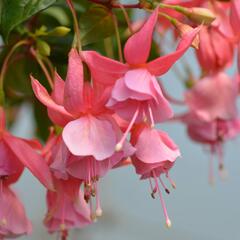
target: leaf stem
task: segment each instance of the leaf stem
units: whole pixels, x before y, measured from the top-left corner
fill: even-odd
[[[53,88],[53,81],[46,67],[41,58],[36,51],[32,48],[31,47],[30,51],[33,56],[36,60],[40,66],[45,75],[48,82],[52,90]]]
[[[131,34],[135,34],[134,33],[130,19],[126,10],[124,6],[125,5],[119,4],[124,16],[130,32]]]
[[[76,46],[79,52],[83,51],[82,50],[81,39],[80,30],[79,26],[76,12],[73,5],[72,0],[66,0],[66,2],[70,9],[73,17],[74,25],[74,29],[76,37]]]
[[[119,32],[118,21],[116,16],[112,11],[112,17],[114,25],[116,38],[118,47],[118,51],[119,59],[122,63],[123,61],[123,55],[121,41]]]
[[[21,47],[19,46],[28,45],[30,43],[29,40],[22,40],[18,42],[17,42],[10,50],[6,57],[5,58],[1,69],[0,76],[0,106],[3,106],[4,104],[4,91],[3,86],[4,82],[4,78],[8,67],[9,61],[11,57],[17,48]]]

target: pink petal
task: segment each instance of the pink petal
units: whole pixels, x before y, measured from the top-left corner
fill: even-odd
[[[192,42],[198,33],[200,29],[199,27],[197,28],[195,28],[192,32],[186,33],[182,39],[181,40],[175,52],[172,53],[162,57],[160,57],[148,63],[147,66],[148,69],[152,75],[159,76],[167,72],[171,67],[187,50],[191,45]]]
[[[32,87],[36,97],[37,97],[40,102],[41,102],[50,109],[58,113],[63,115],[63,116],[67,118],[72,119],[72,115],[71,115],[65,110],[63,106],[56,104],[53,100],[49,95],[45,88],[40,84],[38,80],[37,80],[31,76]]]
[[[68,148],[74,155],[81,156],[93,156],[98,160],[102,160],[109,157],[114,153],[117,140],[111,124],[109,121],[104,120],[100,120],[90,115],[80,118],[79,119],[69,122],[65,127],[63,131],[63,139]]]
[[[64,99],[64,89],[65,83],[61,77],[60,77],[56,71],[55,72],[54,81],[54,85],[53,90],[51,96],[52,98],[57,104],[62,105],[63,105]]]
[[[134,91],[143,95],[143,99],[146,99],[146,95],[148,96],[147,100],[149,97],[153,98],[157,101],[158,101],[154,87],[153,89],[152,79],[152,75],[145,69],[143,69],[139,68],[141,69],[136,69],[128,71],[127,72],[124,77],[124,81],[126,85],[130,90]]]
[[[53,184],[51,176],[51,174],[47,165],[43,158],[38,154],[26,143],[20,139],[11,135],[4,135],[4,141],[11,150],[13,154],[17,155],[16,156],[23,165],[27,167],[38,180],[49,189],[53,190]]]
[[[0,212],[0,218],[2,222],[3,218],[6,222],[6,225],[0,225],[0,238],[2,234],[3,236],[4,234],[7,238],[10,237],[16,237],[20,236],[24,234],[28,234],[30,233],[32,228],[30,222],[27,218],[23,204],[20,201],[14,192],[8,187],[4,186],[4,183],[1,190],[0,207],[1,211]]]
[[[125,58],[128,64],[133,65],[141,64],[146,63],[146,62],[148,58],[151,46],[152,41],[152,37],[156,22],[157,22],[158,16],[158,8],[155,9],[155,10],[148,19],[141,29],[136,33],[131,36],[125,44],[124,53]]]
[[[96,52],[94,51],[85,51],[82,53],[84,58],[90,69],[92,76],[93,80],[103,84],[109,85],[113,85],[118,78],[122,77],[127,70],[128,70],[128,66],[124,64],[106,57],[102,56]]]
[[[83,84],[84,80],[83,71],[83,67],[81,59],[76,49],[72,49],[69,54],[68,67],[67,74],[64,91],[64,106],[67,111],[72,114],[78,114],[81,112],[83,99]]]
[[[135,154],[138,159],[145,163],[155,163],[168,160],[173,162],[180,154],[178,148],[174,143],[168,136],[166,133],[147,127],[143,129],[143,130],[139,136],[138,140],[135,146],[137,150]]]
[[[197,83],[190,91],[186,93],[186,101],[192,111],[194,112],[205,121],[210,121],[215,120],[218,118],[227,120],[232,118],[236,116],[237,111],[236,107],[237,89],[237,83],[231,79],[224,73],[219,73],[212,76],[206,77]]]

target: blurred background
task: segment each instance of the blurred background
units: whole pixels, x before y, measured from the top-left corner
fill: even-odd
[[[229,175],[224,181],[219,178],[217,169],[217,161],[215,161],[215,183],[212,187],[208,182],[208,167],[210,155],[203,147],[191,141],[187,136],[184,126],[178,123],[166,123],[158,127],[167,131],[181,149],[182,157],[176,160],[176,164],[170,172],[172,178],[176,181],[177,188],[168,195],[164,192],[164,196],[172,224],[171,230],[165,227],[163,214],[159,199],[152,199],[150,195],[150,189],[148,181],[140,181],[132,167],[125,167],[112,171],[100,182],[103,216],[93,225],[85,229],[71,232],[69,239],[74,240],[80,239],[87,240],[142,240],[151,239],[174,240],[236,240],[240,239],[240,217],[240,207],[240,138],[225,144],[225,164]],[[46,230],[42,224],[42,220],[46,212],[45,205],[45,191],[38,181],[32,177],[26,170],[20,181],[14,187],[26,207],[27,214],[33,223],[33,232],[31,236],[25,236],[20,239],[31,240],[56,239],[57,235],[48,235]],[[11,128],[14,134],[24,137],[33,137],[34,131],[33,111],[29,105],[23,105],[18,117],[18,122]],[[180,99],[182,96],[183,88],[173,69],[162,78],[163,83],[172,95]],[[198,73],[193,54],[191,50],[184,56],[185,61],[191,64],[197,76]],[[184,110],[173,107],[176,113]],[[228,72],[232,75],[236,66]]]

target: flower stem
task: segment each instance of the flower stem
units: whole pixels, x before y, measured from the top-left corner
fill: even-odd
[[[132,35],[134,33],[131,23],[130,19],[126,10],[124,6],[125,5],[119,4],[124,16],[130,32]]]
[[[40,66],[46,77],[49,84],[52,90],[53,86],[53,81],[47,69],[47,68],[43,62],[41,58],[36,51],[32,48],[31,47],[30,51],[33,56],[36,60]]]
[[[123,55],[121,41],[119,31],[118,23],[116,15],[112,12],[112,17],[114,25],[116,37],[118,48],[119,59],[122,63],[123,61]]]
[[[4,78],[8,67],[9,61],[11,57],[17,48],[18,48],[23,45],[28,45],[30,42],[27,40],[22,40],[18,42],[12,47],[4,60],[1,70],[0,75],[0,106],[3,106],[4,104],[4,92],[3,88]]]
[[[77,45],[73,47],[76,47],[80,53],[82,50],[81,39],[80,30],[79,26],[76,12],[73,5],[72,0],[66,0],[66,2],[70,9],[73,17],[74,25],[74,29],[76,37],[76,43],[73,43]]]

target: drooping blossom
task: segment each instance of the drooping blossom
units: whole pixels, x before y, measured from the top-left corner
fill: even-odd
[[[0,181],[0,239],[10,238],[14,238],[19,237],[26,234],[30,234],[32,229],[31,223],[28,219],[26,215],[25,210],[23,205],[16,194],[11,190],[10,185],[9,185],[12,180],[9,183],[9,178],[8,180],[6,176],[4,180],[3,177]]]
[[[211,26],[209,27],[202,27],[200,32],[199,35],[200,41],[199,45],[199,49],[196,51],[197,57],[201,67],[207,72],[211,72],[210,73],[219,71],[227,67],[231,66],[231,64],[233,60],[234,46],[232,42],[217,29],[217,27]]]
[[[83,181],[71,178],[67,180],[63,180],[55,178],[54,182],[56,190],[55,192],[47,191],[47,203],[48,211],[46,216],[44,220],[44,223],[48,229],[50,233],[58,231],[63,235],[66,235],[68,230],[75,228],[83,228],[92,223],[90,216],[90,210],[85,200],[84,199],[83,194],[80,189],[81,182]]]
[[[136,170],[136,173],[141,175],[141,179],[149,179],[152,191],[152,195],[154,198],[154,193],[158,192],[164,212],[164,215],[166,220],[166,224],[169,228],[171,226],[171,222],[168,215],[161,191],[159,185],[159,181],[166,192],[169,193],[169,191],[161,179],[161,175],[165,174],[175,188],[175,185],[169,176],[169,171],[174,164],[176,158],[180,156],[180,152],[177,146],[165,132],[155,129],[146,124],[141,124],[135,126],[132,132],[131,137],[131,142],[136,149],[136,151],[132,158],[132,162]],[[155,188],[153,185],[151,178],[153,178],[155,183]]]
[[[66,82],[64,82],[56,72],[54,87],[51,97],[41,84],[37,80],[32,77],[32,84],[35,94],[40,101],[47,106],[49,115],[53,122],[63,127],[63,131],[61,136],[59,136],[53,150],[54,152],[50,166],[54,174],[57,178],[66,179],[70,176],[82,180],[93,192],[98,192],[97,182],[99,178],[103,176],[115,165],[125,158],[133,154],[135,149],[127,142],[124,142],[122,150],[118,152],[115,151],[115,146],[122,136],[122,132],[112,116],[113,112],[105,107],[107,101],[109,96],[109,88],[104,88],[96,83],[84,82],[83,75],[83,68],[81,58],[75,49],[71,49],[69,56],[69,62]],[[96,193],[97,205],[99,205],[99,193]]]
[[[0,111],[0,157],[0,177],[7,177],[15,175],[20,175],[26,166],[36,178],[44,185],[49,189],[53,190],[53,185],[50,172],[48,167],[43,158],[39,155],[35,149],[39,147],[39,144],[35,141],[28,140],[17,137],[14,136],[5,129],[5,114],[3,109],[1,106]]]
[[[220,72],[206,77],[198,81],[194,87],[186,93],[186,102],[189,108],[189,112],[183,115],[181,119],[186,125],[188,134],[191,138],[193,140],[202,144],[209,146],[212,155],[216,153],[218,157],[220,174],[224,175],[223,148],[224,142],[237,136],[240,131],[240,119],[237,114],[236,102],[238,94],[238,85],[237,81],[230,78],[224,73]],[[210,165],[209,178],[210,182],[213,182],[213,174],[212,159]]]
[[[180,42],[175,52],[165,56],[160,57],[152,61],[147,62],[149,55],[152,41],[152,37],[158,17],[158,7],[151,15],[140,30],[129,38],[125,45],[124,53],[126,64],[121,63],[103,56],[93,51],[86,51],[82,53],[85,60],[90,68],[93,79],[97,82],[112,88],[111,97],[106,105],[112,109],[121,117],[129,122],[129,126],[121,139],[116,146],[116,150],[120,150],[122,148],[122,144],[126,138],[134,123],[141,122],[146,119],[154,125],[154,123],[164,121],[172,117],[173,113],[168,102],[164,97],[157,81],[156,76],[164,75],[171,67],[186,51],[190,46],[192,42],[199,30],[198,28],[186,34]]]

